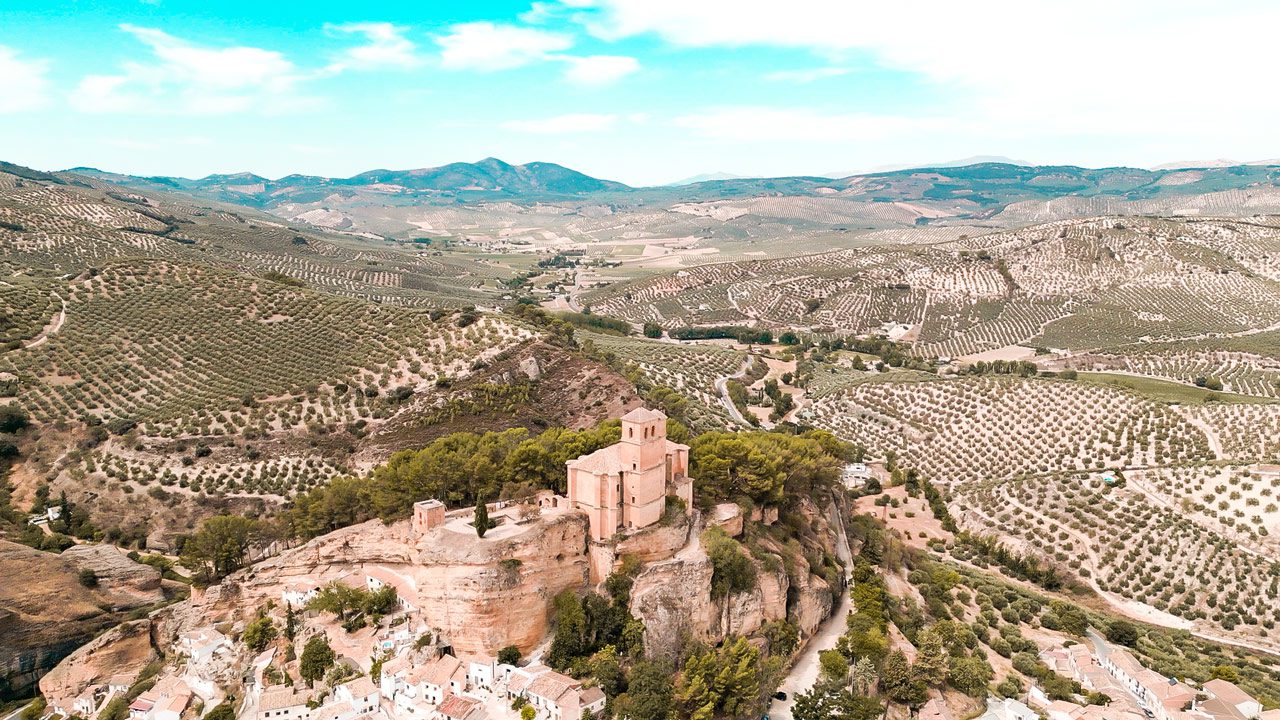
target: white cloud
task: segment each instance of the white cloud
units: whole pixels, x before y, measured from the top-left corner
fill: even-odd
[[[302,78],[293,64],[279,52],[251,47],[208,48],[197,46],[157,29],[124,24],[119,27],[142,42],[152,51],[154,58],[147,63],[127,62],[119,74],[85,76],[71,95],[72,105],[85,112],[159,112],[200,114],[223,114],[258,108],[271,113],[312,105],[312,99],[300,97],[295,90]]]
[[[615,114],[566,114],[558,116],[536,119],[507,121],[501,124],[504,129],[537,134],[568,134],[600,132],[613,128],[619,118]]]
[[[833,62],[864,57],[884,68],[912,73],[941,92],[956,118],[997,124],[1010,130],[1081,136],[1095,133],[1210,138],[1225,126],[1264,138],[1280,106],[1280,95],[1259,90],[1259,69],[1274,65],[1273,29],[1280,25],[1280,4],[1270,0],[1207,3],[1188,0],[1082,0],[1067,7],[1054,0],[990,0],[979,8],[949,0],[923,0],[911,3],[866,3],[843,0],[697,0],[592,0],[591,7],[572,16],[597,37],[612,40],[648,34],[685,48],[768,46],[801,49]]]
[[[537,29],[483,22],[471,22],[451,26],[448,34],[435,38],[441,49],[441,64],[446,68],[491,71],[515,68],[534,62],[548,59],[550,54],[569,49],[573,41],[567,36]]]
[[[47,100],[48,83],[45,76],[48,64],[46,60],[25,60],[20,58],[17,51],[5,46],[0,46],[0,99],[0,113],[15,112],[33,109],[43,106]]]
[[[584,57],[560,56],[556,58],[569,63],[564,75],[569,81],[579,85],[596,86],[610,84],[640,69],[640,63],[636,58],[625,56],[593,55]]]
[[[944,124],[939,120],[852,113],[823,113],[808,109],[785,109],[765,107],[728,107],[676,117],[672,122],[676,126],[686,128],[708,139],[736,142],[780,141],[821,143],[866,140],[881,140],[939,128]]]
[[[397,68],[406,69],[418,66],[422,62],[416,53],[416,45],[404,36],[405,28],[386,22],[361,22],[363,23],[329,24],[325,26],[326,30],[333,33],[363,35],[367,43],[346,49],[339,59],[327,69],[331,72],[340,72],[349,68],[364,69]]]
[[[830,67],[793,70],[784,70],[771,72],[764,75],[764,79],[771,81],[796,83],[805,84],[824,79],[846,75],[852,72],[850,68]]]

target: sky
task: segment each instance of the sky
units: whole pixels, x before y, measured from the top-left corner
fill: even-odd
[[[660,184],[711,171],[760,176],[844,173],[1000,154],[1040,164],[1149,166],[1174,161],[1228,158],[1245,161],[1280,157],[1280,93],[1274,92],[1274,28],[1280,27],[1280,1],[1247,0],[1213,3],[1172,0],[1008,0],[876,2],[857,0],[588,0],[417,2],[158,0],[0,0],[0,159],[46,170],[85,166],[132,174],[188,176],[247,171],[274,178],[293,173],[346,177],[369,169],[426,167],[493,156],[514,163],[548,161],[633,185]]]

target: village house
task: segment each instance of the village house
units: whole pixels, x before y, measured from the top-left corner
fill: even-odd
[[[1233,683],[1219,678],[1204,683],[1203,690],[1210,697],[1199,704],[1198,708],[1212,716],[1217,720],[1249,720],[1260,717],[1263,711],[1261,703]]]
[[[385,568],[374,566],[365,568],[365,584],[368,591],[375,592],[385,587],[393,587],[397,594],[397,601],[400,609],[409,612],[414,612],[418,601],[416,586],[409,580]]]
[[[351,705],[356,716],[364,715],[373,712],[378,709],[381,698],[379,689],[369,677],[363,676],[339,685],[334,690],[334,696],[340,700],[347,702]]]
[[[258,720],[307,720],[310,713],[307,703],[308,699],[306,694],[295,691],[293,687],[283,686],[278,686],[265,689],[259,698],[257,716]]]
[[[584,688],[582,682],[539,665],[514,669],[508,682],[508,697],[525,697],[533,707],[541,710],[552,720],[573,720],[582,717],[584,710],[594,715],[604,708],[606,697],[599,687]]]
[[[129,707],[129,720],[178,720],[191,700],[192,692],[188,685],[180,678],[169,676],[161,680],[152,688],[139,695]]]
[[[225,635],[211,627],[182,634],[179,639],[179,651],[187,655],[193,662],[198,664],[207,661],[215,655],[231,647],[231,642]]]
[[[284,586],[281,595],[282,602],[287,606],[298,608],[304,607],[319,594],[320,583],[312,578],[302,577],[291,581]]]
[[[621,440],[617,443],[567,462],[569,505],[588,514],[592,541],[604,543],[620,531],[633,531],[654,525],[662,519],[668,493],[679,497],[688,509],[692,507],[692,480],[687,476],[689,446],[669,441],[666,436],[666,416],[661,412],[637,407],[621,418]]]
[[[432,720],[484,720],[488,717],[481,702],[476,699],[459,695],[453,695],[446,699],[435,712]]]

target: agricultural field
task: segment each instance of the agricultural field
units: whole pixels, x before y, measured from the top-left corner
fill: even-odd
[[[1252,336],[1273,337],[1280,314],[1280,283],[1275,276],[1275,258],[1280,256],[1280,227],[1260,222],[1226,219],[1162,219],[1126,217],[1060,221],[1013,230],[946,236],[935,234],[935,241],[869,245],[801,256],[711,264],[591,290],[582,299],[598,311],[637,322],[650,321],[669,327],[733,323],[840,333],[878,332],[886,323],[914,327],[920,356],[963,357],[1016,345],[1056,349],[1061,354],[1120,352],[1128,357],[1150,348],[1146,365],[1133,364],[1137,371],[1169,376],[1215,362],[1247,393],[1271,396],[1276,390],[1266,385],[1280,346]],[[1187,342],[1204,358],[1177,357]],[[1232,352],[1231,357],[1213,358],[1215,352]]]
[[[1280,562],[1269,560],[1196,520],[1179,507],[1152,501],[1145,492],[1134,487],[1114,487],[1097,473],[1063,473],[1011,480],[964,484],[958,487],[951,503],[963,511],[963,524],[973,530],[996,533],[1070,568],[1112,601],[1158,624],[1195,629],[1273,649],[1280,647],[1271,634],[1280,616]]]
[[[816,398],[800,419],[827,429],[880,455],[891,451],[936,483],[952,485],[1046,473],[1169,464],[1216,459],[1205,432],[1173,408],[1124,390],[1093,383],[1059,380],[970,377],[901,383],[882,381],[857,383]]]
[[[732,422],[721,402],[715,381],[741,373],[748,357],[746,352],[723,346],[707,343],[696,344],[658,341],[641,338],[578,331],[577,336],[580,342],[589,343],[591,348],[612,354],[623,364],[637,369],[648,383],[676,391],[691,405],[685,412],[689,421],[698,427],[721,427]]]

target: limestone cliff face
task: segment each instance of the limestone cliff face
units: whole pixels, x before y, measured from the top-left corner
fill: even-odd
[[[120,620],[126,611],[162,599],[156,571],[120,555],[112,560],[112,570],[104,574],[96,588],[83,587],[78,578],[80,570],[95,565],[85,559],[98,551],[88,550],[59,556],[0,539],[0,698],[24,693],[61,660],[104,628]]]
[[[645,652],[648,657],[674,657],[685,638],[710,639],[716,637],[720,619],[720,610],[711,600],[712,565],[704,553],[696,553],[693,557],[673,559],[647,566],[635,580],[631,593],[631,613],[645,624]]]
[[[218,621],[244,619],[269,600],[280,603],[282,590],[303,577],[323,583],[350,575],[362,583],[364,571],[375,568],[397,578],[401,594],[413,604],[420,617],[460,652],[494,652],[509,644],[528,651],[542,641],[547,633],[552,598],[562,590],[584,588],[588,575],[586,516],[562,512],[483,540],[448,528],[438,528],[419,538],[411,537],[408,521],[387,526],[376,520],[336,531],[289,550],[238,573],[192,598],[189,608],[179,611],[167,632],[170,636]]]
[[[124,676],[133,680],[148,662],[157,657],[152,647],[150,638],[151,622],[146,619],[120,624],[74,652],[40,680],[40,691],[51,706],[70,708],[75,698],[92,685],[105,683],[113,677]]]
[[[674,559],[649,565],[638,576],[632,589],[631,613],[644,622],[646,653],[651,656],[672,657],[687,637],[714,644],[731,635],[750,635],[759,631],[768,621],[789,620],[797,625],[803,638],[811,636],[832,611],[834,592],[842,592],[843,588],[833,589],[810,565],[804,554],[798,554],[758,530],[754,542],[767,561],[755,560],[758,581],[751,590],[720,599],[711,598],[712,566],[701,546],[690,546]],[[813,506],[803,503],[798,512],[812,532],[798,538],[807,552],[820,554],[837,546],[837,532]],[[719,525],[714,515],[709,522]],[[791,556],[784,562],[783,554]]]

